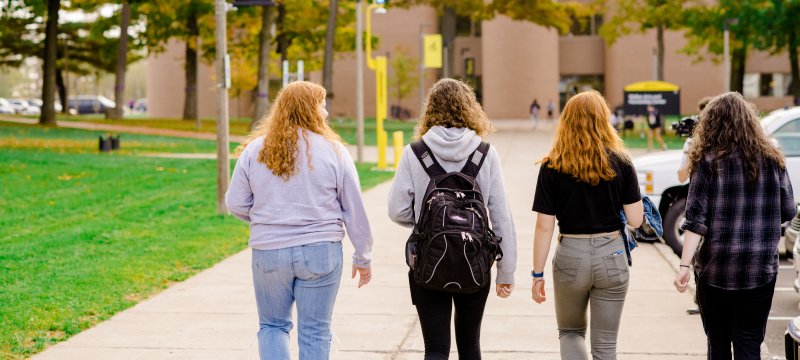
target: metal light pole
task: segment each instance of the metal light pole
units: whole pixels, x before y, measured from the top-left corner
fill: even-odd
[[[364,99],[363,76],[363,35],[362,4],[361,0],[356,0],[356,84],[356,113],[357,163],[364,163]]]
[[[230,87],[229,68],[230,70],[229,57],[227,56],[226,33],[226,16],[228,4],[223,0],[215,0],[216,46],[217,104],[217,152],[218,174],[217,211],[220,214],[227,214],[228,210],[225,204],[225,194],[229,185],[230,168],[229,153],[229,139],[228,88]]]

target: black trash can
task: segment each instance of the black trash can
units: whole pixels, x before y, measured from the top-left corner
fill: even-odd
[[[119,150],[120,148],[120,135],[115,136],[117,137],[111,136],[109,136],[110,140],[111,151],[112,150]]]
[[[111,137],[105,137],[101,135],[99,138],[99,151],[102,152],[108,152],[112,150],[112,144]]]

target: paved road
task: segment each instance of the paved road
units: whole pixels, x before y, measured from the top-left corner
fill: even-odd
[[[800,297],[795,291],[793,287],[793,282],[796,275],[791,259],[782,259],[780,265],[779,273],[770,316],[767,326],[767,330],[765,344],[770,351],[771,359],[785,359],[784,352],[784,333],[790,319],[800,315],[800,310],[798,304]]]

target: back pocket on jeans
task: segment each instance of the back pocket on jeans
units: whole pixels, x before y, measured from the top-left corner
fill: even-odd
[[[553,260],[554,278],[558,282],[566,284],[574,283],[580,268],[581,258],[574,256],[564,254],[557,250]]]
[[[326,242],[324,243],[316,243],[302,246],[301,250],[304,258],[304,262],[307,270],[314,275],[315,278],[324,276],[330,274],[340,266],[342,262],[342,246],[341,242]]]
[[[627,256],[624,252],[621,254],[615,254],[603,257],[603,261],[605,265],[610,283],[618,284],[626,282],[629,278],[629,269],[627,261]]]

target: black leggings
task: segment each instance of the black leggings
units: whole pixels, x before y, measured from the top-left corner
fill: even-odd
[[[733,357],[737,360],[761,360],[760,348],[765,336],[765,331],[773,297],[776,280],[774,279],[766,285],[751,289],[743,290],[726,290],[706,284],[702,277],[697,281],[697,295],[704,329],[707,335],[709,360],[731,360],[731,344],[733,344]]]
[[[459,360],[481,360],[480,341],[480,330],[483,315],[490,288],[490,284],[474,293],[468,294],[460,294],[422,288],[417,285],[409,272],[409,279],[412,301],[416,307],[419,318],[425,345],[425,360],[435,360],[448,359],[450,351],[450,327],[453,304],[455,305],[455,331]]]

